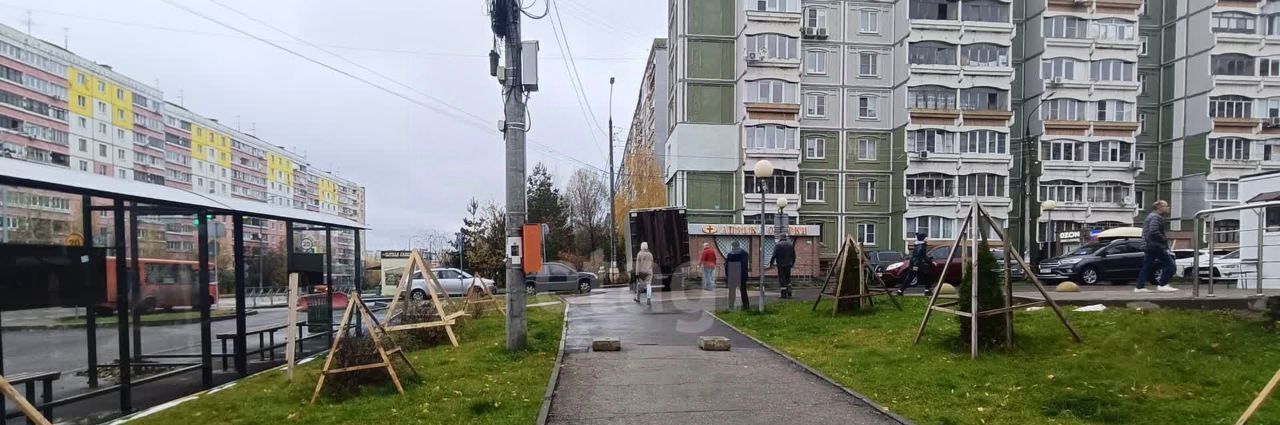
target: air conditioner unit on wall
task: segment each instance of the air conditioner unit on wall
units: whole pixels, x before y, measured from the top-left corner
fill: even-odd
[[[1269,127],[1275,128],[1276,127],[1280,127],[1280,117],[1271,117],[1266,121],[1266,126]]]
[[[828,36],[828,32],[827,28],[817,28],[816,31],[815,35],[819,38],[827,38]]]
[[[801,35],[804,36],[812,36],[816,34],[816,28],[814,27],[802,27],[801,30]]]
[[[756,52],[747,52],[745,55],[745,60],[749,62],[753,62],[761,60],[760,59],[760,55]]]

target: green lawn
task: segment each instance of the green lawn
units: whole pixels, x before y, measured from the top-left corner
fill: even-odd
[[[421,377],[415,379],[406,368],[396,369],[405,385],[406,395],[397,395],[390,381],[369,386],[354,394],[334,394],[327,391],[315,405],[308,404],[324,359],[319,358],[299,367],[293,383],[286,382],[283,371],[271,371],[245,380],[233,387],[131,422],[135,424],[268,424],[287,423],[310,424],[383,423],[390,424],[530,424],[536,420],[559,346],[563,322],[563,305],[528,309],[530,349],[520,354],[508,354],[505,349],[505,332],[503,315],[490,311],[476,319],[465,320],[458,332],[460,347],[452,347],[447,344],[408,353]]]
[[[1108,310],[1100,313],[1068,312],[1068,318],[1086,341],[1075,345],[1050,310],[1015,314],[1016,348],[986,353],[976,361],[969,360],[968,350],[956,344],[958,326],[954,316],[935,314],[920,346],[911,346],[927,301],[919,296],[906,299],[902,313],[887,305],[870,314],[832,318],[829,302],[812,313],[809,303],[792,302],[771,304],[769,314],[733,312],[720,317],[918,424],[1232,424],[1280,365],[1280,336],[1265,329],[1262,321],[1241,319],[1221,312]],[[1252,424],[1280,424],[1280,400],[1273,400],[1256,414]]]

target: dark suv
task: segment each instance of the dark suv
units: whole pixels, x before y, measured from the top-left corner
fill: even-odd
[[[1086,245],[1064,255],[1044,260],[1038,265],[1037,276],[1043,281],[1051,282],[1072,281],[1087,285],[1093,285],[1103,281],[1114,283],[1124,283],[1136,280],[1141,270],[1144,257],[1143,242],[1137,239],[1121,239]],[[1154,278],[1158,279],[1162,271],[1158,267]]]

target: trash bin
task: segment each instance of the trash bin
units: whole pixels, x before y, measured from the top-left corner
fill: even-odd
[[[307,323],[308,333],[313,334],[329,332],[332,328],[332,307],[329,301],[327,294],[311,294],[306,297],[307,317]]]

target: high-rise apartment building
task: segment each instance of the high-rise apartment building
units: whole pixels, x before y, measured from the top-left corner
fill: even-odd
[[[6,26],[0,26],[0,155],[90,173],[184,189],[210,197],[235,198],[330,214],[362,222],[365,218],[364,188],[346,179],[311,166],[301,156],[165,100],[161,91],[102,65]],[[38,243],[61,243],[62,237],[79,227],[79,200],[63,194],[31,190],[3,190],[0,196],[0,225],[4,240]],[[140,230],[144,256],[183,256],[194,252],[195,231],[189,218],[141,217]],[[251,257],[283,242],[284,224],[251,219],[246,221],[246,245]],[[339,231],[335,236],[335,271],[350,276],[354,249],[354,236]],[[106,238],[107,216],[95,216],[96,238]]]
[[[674,0],[669,3],[670,104],[641,104],[669,116],[670,134],[660,152],[669,205],[687,207],[691,223],[759,223],[762,198],[767,222],[774,222],[776,198],[787,198],[791,223],[819,225],[825,253],[831,256],[841,235],[854,235],[872,249],[904,250],[918,232],[939,243],[957,236],[966,204],[976,197],[1005,227],[1015,245],[1062,251],[1063,236],[1128,225],[1157,198],[1173,200],[1176,218],[1186,221],[1198,209],[1236,200],[1232,184],[1242,175],[1280,165],[1279,131],[1280,91],[1280,60],[1268,60],[1268,37],[1280,37],[1280,7],[1274,19],[1263,2],[1096,0],[925,0],[897,1],[807,0]],[[764,182],[767,194],[758,195],[751,168],[760,159],[769,159],[778,170]],[[1239,227],[1226,216],[1218,228]]]

